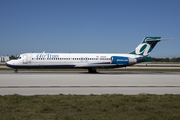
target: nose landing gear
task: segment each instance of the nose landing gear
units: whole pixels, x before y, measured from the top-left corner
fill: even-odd
[[[14,73],[18,73],[18,70],[16,69],[14,69]]]

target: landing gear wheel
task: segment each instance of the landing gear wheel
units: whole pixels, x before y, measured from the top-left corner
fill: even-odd
[[[95,68],[89,68],[88,71],[90,73],[97,73],[97,72]]]
[[[16,69],[15,68],[14,73],[18,73],[18,70]]]

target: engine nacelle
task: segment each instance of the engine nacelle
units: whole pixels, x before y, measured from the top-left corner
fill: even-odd
[[[125,66],[134,64],[138,61],[136,59],[127,57],[116,56],[112,56],[111,59],[112,64],[115,64]]]

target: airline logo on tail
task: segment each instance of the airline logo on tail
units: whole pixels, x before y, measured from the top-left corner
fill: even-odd
[[[157,43],[158,42],[161,40],[161,37],[145,37],[141,43],[134,51],[130,52],[130,54],[142,55],[145,56],[149,55],[149,54],[155,46]]]
[[[150,53],[149,52],[151,46],[149,44],[145,43],[141,44],[135,49],[135,53],[139,55],[143,55],[146,56]]]

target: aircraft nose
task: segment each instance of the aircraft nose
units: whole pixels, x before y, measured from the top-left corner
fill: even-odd
[[[13,65],[12,61],[8,61],[7,63],[6,61],[6,66],[10,66]]]
[[[10,62],[9,60],[7,63],[6,61],[6,66],[10,65],[9,61]]]

